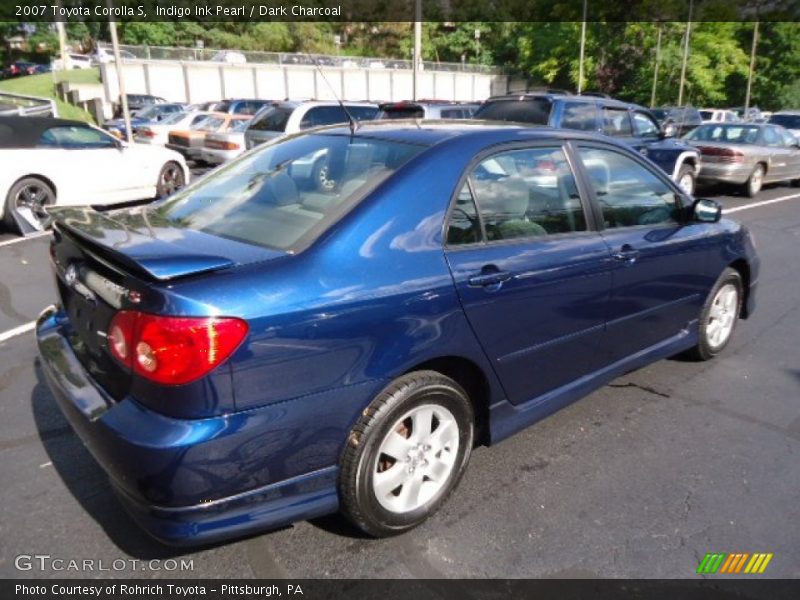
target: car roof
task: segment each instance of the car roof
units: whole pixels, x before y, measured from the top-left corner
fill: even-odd
[[[624,102],[616,99],[602,97],[594,95],[579,95],[544,92],[521,92],[490,97],[486,102],[497,101],[519,101],[528,98],[545,98],[552,101],[561,100],[571,102],[581,102],[591,104],[597,104],[617,108],[631,108],[640,110],[645,108],[637,104]]]
[[[773,115],[785,115],[796,116],[800,116],[800,110],[779,110],[781,111],[774,112]]]
[[[340,103],[336,100],[285,100],[283,101],[277,101],[272,103],[272,106],[287,109],[293,109],[301,107],[332,106],[338,106]],[[377,107],[377,104],[372,102],[356,101],[343,101],[342,103],[346,106],[350,106]]]
[[[606,136],[581,131],[501,121],[491,121],[475,119],[438,119],[434,120],[399,119],[391,120],[360,121],[355,136],[431,146],[453,139],[473,139],[483,137],[495,143],[506,141],[525,141],[555,139],[568,139],[601,141],[621,147],[626,147]],[[316,131],[324,134],[353,135],[345,123],[320,128]]]
[[[88,127],[87,123],[80,121],[46,117],[0,116],[0,148],[18,148],[35,147],[45,131],[53,127]]]

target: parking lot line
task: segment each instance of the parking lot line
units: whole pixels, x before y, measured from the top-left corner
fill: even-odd
[[[4,342],[10,339],[23,334],[34,329],[36,321],[31,321],[10,330],[0,333],[0,343]]]
[[[35,239],[50,234],[50,231],[44,231],[40,232],[26,236],[4,241],[0,242],[0,247],[10,245],[28,240]]]
[[[800,193],[799,193],[767,200],[723,210],[723,214],[728,214],[740,211],[781,202],[782,202],[800,197]]]

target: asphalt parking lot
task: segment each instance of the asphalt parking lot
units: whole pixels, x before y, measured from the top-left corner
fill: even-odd
[[[225,545],[193,550],[167,548],[151,540],[134,525],[115,500],[104,476],[61,415],[37,368],[35,344],[26,326],[55,296],[47,259],[47,235],[19,241],[9,233],[0,234],[0,542],[0,577],[87,577],[112,575],[142,577],[691,577],[706,552],[774,552],[766,577],[800,577],[800,492],[800,259],[800,189],[779,186],[764,190],[756,200],[716,194],[730,213],[753,229],[762,262],[757,314],[740,325],[726,354],[706,364],[667,359],[630,374],[495,447],[478,449],[458,490],[437,516],[407,535],[387,540],[367,540],[337,517],[324,518]],[[38,554],[67,560],[126,561],[124,569],[110,571],[18,571],[15,556]],[[192,560],[193,571],[150,570],[151,564],[126,562],[171,558]]]

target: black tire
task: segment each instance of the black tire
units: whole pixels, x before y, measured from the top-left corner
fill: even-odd
[[[158,198],[164,198],[174,193],[185,186],[185,176],[181,165],[174,161],[170,161],[163,166],[159,173],[156,192]]]
[[[752,198],[758,195],[763,186],[763,180],[765,173],[765,168],[763,164],[757,164],[744,186],[744,192],[746,196]]]
[[[44,207],[54,204],[56,199],[55,192],[49,184],[36,177],[24,177],[11,186],[5,200],[4,223],[9,230],[18,231],[23,235],[39,229],[43,230],[49,227],[51,219],[44,211]],[[29,207],[32,215],[36,222],[26,230],[19,225],[19,220],[29,221],[23,217],[21,211],[25,207]],[[24,196],[28,196],[27,201]]]
[[[468,463],[474,439],[474,411],[466,392],[453,380],[435,371],[418,371],[401,376],[384,389],[364,411],[348,437],[342,456],[339,483],[341,511],[353,523],[364,532],[375,537],[385,537],[400,534],[420,524],[438,509],[457,485]],[[390,511],[382,505],[373,489],[373,476],[382,469],[387,470],[396,465],[384,466],[388,456],[380,451],[382,442],[399,425],[404,426],[407,421],[398,421],[412,410],[431,405],[444,408],[454,417],[458,432],[458,446],[451,468],[437,492],[417,508],[404,512]],[[405,437],[412,440],[413,429],[406,429]],[[439,424],[431,432],[438,431]]]
[[[694,167],[690,164],[683,164],[679,170],[676,181],[681,189],[684,189],[680,182],[687,178],[691,180],[690,189],[688,190],[684,190],[688,195],[693,196],[696,188],[696,175]]]
[[[689,350],[688,355],[695,360],[702,361],[709,360],[723,351],[732,338],[741,312],[744,290],[743,282],[740,274],[734,269],[726,267],[708,296],[701,312],[698,325],[699,331],[699,337],[698,344],[693,348]],[[712,309],[720,289],[731,283],[737,289],[737,299],[735,308],[732,312],[733,320],[730,331],[721,344],[713,344],[710,338],[709,329],[709,323],[712,319]]]

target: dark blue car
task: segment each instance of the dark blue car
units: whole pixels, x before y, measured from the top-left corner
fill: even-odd
[[[575,95],[564,93],[547,93],[526,92],[489,98],[474,114],[475,119],[512,121],[599,133],[612,137],[648,157],[675,181],[683,191],[690,195],[694,193],[696,180],[701,169],[700,155],[694,147],[672,137],[689,130],[681,122],[671,121],[662,127],[653,113],[641,106],[593,94]]]
[[[722,219],[717,203],[689,198],[663,172],[628,147],[600,136],[546,128],[532,129],[475,122],[423,123],[396,121],[312,130],[256,149],[165,200],[142,208],[56,208],[51,254],[61,300],[36,323],[43,371],[63,412],[110,478],[124,505],[145,529],[166,543],[187,544],[229,538],[340,510],[358,526],[375,537],[400,533],[420,523],[443,503],[463,473],[474,445],[496,443],[628,371],[684,351],[706,360],[726,347],[738,318],[752,314],[759,265],[749,232],[738,223]],[[294,169],[321,154],[327,157],[328,185],[320,186]]]

